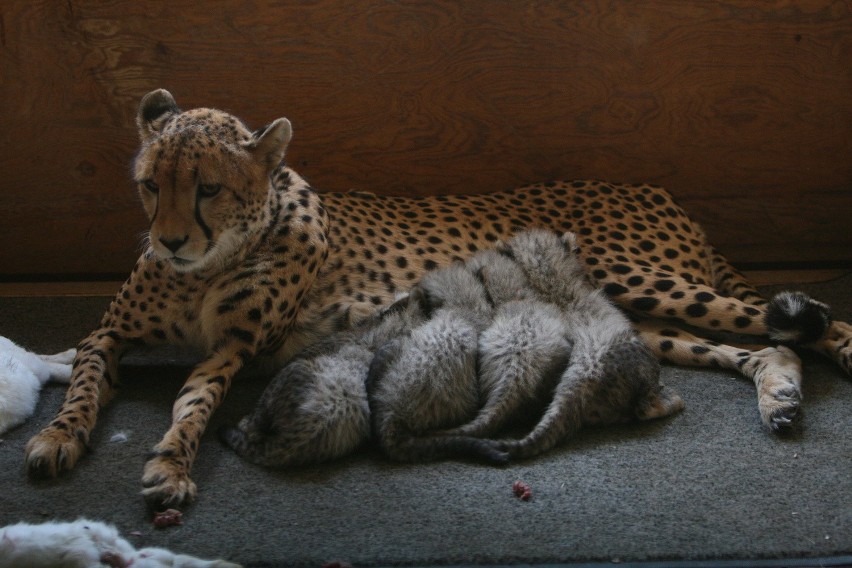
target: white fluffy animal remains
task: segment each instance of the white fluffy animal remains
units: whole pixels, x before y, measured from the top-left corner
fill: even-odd
[[[239,568],[239,565],[221,560],[208,561],[158,548],[145,548],[137,550],[126,540],[120,536],[118,531],[114,526],[98,521],[80,519],[72,522],[49,522],[41,524],[20,523],[0,528],[0,568],[218,568]]]
[[[49,381],[68,383],[71,375],[72,365],[76,350],[72,349],[53,355],[37,355],[17,345],[6,337],[0,337],[0,435],[24,422],[33,414],[42,386]]]

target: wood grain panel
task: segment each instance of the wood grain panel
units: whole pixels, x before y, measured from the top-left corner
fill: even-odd
[[[128,176],[136,141],[133,119],[139,98],[152,88],[167,87],[184,107],[213,106],[228,109],[255,126],[286,115],[296,130],[288,161],[322,190],[359,188],[393,195],[492,191],[543,179],[596,177],[618,181],[649,181],[667,186],[706,228],[713,241],[736,261],[852,261],[852,6],[848,1],[593,1],[571,2],[487,0],[452,1],[320,0],[277,2],[216,1],[200,7],[197,2],[11,0],[0,5],[0,183],[4,204],[0,213],[0,276],[124,273],[134,262],[145,223]]]

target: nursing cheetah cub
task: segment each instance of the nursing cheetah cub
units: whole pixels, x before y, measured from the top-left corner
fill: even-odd
[[[397,303],[351,330],[339,332],[303,350],[277,374],[266,388],[252,413],[246,416],[234,427],[221,427],[218,432],[219,439],[247,461],[268,467],[284,467],[325,461],[350,453],[363,443],[370,435],[370,420],[365,381],[375,351],[393,337],[404,332],[411,327],[408,310],[401,309],[402,303]]]
[[[632,330],[627,319],[587,282],[573,250],[573,237],[534,230],[518,235],[497,249],[480,252],[469,260],[425,275],[406,297],[352,332],[343,332],[307,350],[281,371],[263,395],[255,411],[236,427],[219,433],[225,443],[251,462],[278,467],[329,459],[353,451],[367,436],[370,417],[374,438],[384,453],[395,460],[416,461],[469,456],[500,463],[511,457],[528,457],[544,452],[577,431],[581,425],[654,418],[670,414],[684,407],[679,397],[660,386],[658,362]],[[529,434],[520,440],[498,441],[487,438],[510,424],[546,407],[542,418]]]
[[[465,264],[457,263],[444,269],[426,274],[412,290],[408,300],[408,310],[423,314],[425,321],[382,346],[376,353],[367,377],[367,385],[374,435],[379,446],[388,457],[400,461],[424,461],[458,456],[477,455],[494,462],[506,462],[507,454],[496,451],[494,445],[468,436],[436,438],[430,435],[437,430],[462,424],[470,420],[479,407],[481,396],[477,371],[484,356],[479,344],[480,335],[493,318],[494,307],[482,282]]]
[[[370,436],[370,406],[377,406],[372,422],[383,450],[394,459],[425,459],[476,454],[493,461],[505,461],[507,455],[494,449],[496,445],[473,438],[442,440],[439,447],[420,444],[415,432],[462,423],[474,413],[479,403],[476,378],[477,332],[487,323],[491,310],[479,281],[459,263],[428,274],[406,296],[349,331],[340,332],[303,350],[269,383],[254,411],[232,428],[221,428],[219,439],[247,461],[272,468],[325,461],[352,452]],[[391,388],[375,388],[377,375],[386,375],[391,360],[406,370]],[[437,290],[452,293],[452,306],[442,298],[438,307]],[[380,402],[368,402],[368,384],[372,392],[378,390]]]
[[[463,381],[438,380],[429,373],[430,363],[452,349],[442,343],[442,328],[426,329],[425,337],[414,342],[406,338],[389,354],[380,351],[373,363],[370,380],[377,384],[371,398],[375,436],[388,456],[413,461],[448,454],[448,448],[463,448],[471,437],[481,438],[499,432],[501,428],[533,411],[546,407],[542,417],[529,434],[519,440],[501,441],[496,452],[489,442],[479,453],[496,462],[509,457],[530,457],[548,450],[587,424],[601,424],[666,416],[683,408],[682,400],[659,384],[659,366],[654,356],[632,329],[629,321],[603,294],[588,283],[576,254],[574,236],[568,232],[561,238],[549,231],[534,230],[521,233],[493,251],[478,253],[464,267],[481,282],[481,298],[492,307],[489,321],[478,336],[477,373],[460,373],[456,376],[477,385],[483,405],[466,424],[438,432],[434,430],[460,418],[440,409],[442,400],[460,400],[470,387]],[[461,287],[463,279],[440,278],[452,273],[447,268],[418,285],[429,299],[427,304],[455,313],[475,312],[463,319],[474,323],[481,312],[474,298],[470,298],[470,283]],[[390,365],[384,357],[395,359]]]
[[[512,457],[529,457],[548,450],[586,425],[622,422],[634,419],[644,420],[666,416],[683,409],[684,404],[680,397],[659,383],[660,368],[657,360],[631,327],[629,320],[598,290],[587,281],[576,253],[574,236],[568,232],[561,238],[547,231],[530,231],[519,235],[498,248],[498,253],[509,258],[519,267],[538,302],[545,302],[558,308],[564,336],[571,346],[567,364],[557,378],[542,418],[530,432],[520,440],[506,440],[500,447]],[[451,433],[480,434],[488,432],[500,425],[499,419],[488,418],[500,407],[505,418],[518,403],[535,397],[537,385],[530,386],[530,373],[518,372],[511,383],[505,379],[507,369],[517,368],[519,361],[531,366],[540,363],[513,342],[514,330],[522,325],[527,309],[516,301],[505,303],[502,313],[506,320],[497,319],[480,341],[480,349],[486,355],[481,362],[483,383],[503,386],[488,389],[489,398],[480,416],[468,426]],[[498,281],[504,278],[496,262],[481,268],[484,279]],[[539,335],[538,344],[542,345],[549,339]],[[558,348],[554,348],[551,357],[559,357]],[[544,375],[532,373],[533,380]]]

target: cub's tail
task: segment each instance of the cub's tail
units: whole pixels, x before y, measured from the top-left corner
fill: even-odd
[[[241,456],[245,456],[248,450],[249,445],[248,438],[243,431],[236,427],[232,426],[221,426],[217,431],[217,436],[222,444],[231,449]]]
[[[390,420],[384,422],[376,434],[378,444],[384,453],[393,460],[405,462],[426,462],[451,458],[478,458],[493,464],[504,464],[508,462],[509,454],[499,448],[499,442],[467,436],[417,435],[408,431],[403,425],[395,424]]]
[[[786,344],[805,344],[816,340],[823,336],[831,324],[832,320],[829,306],[812,298],[801,292],[784,291],[774,296],[766,307],[765,321],[770,339]]]

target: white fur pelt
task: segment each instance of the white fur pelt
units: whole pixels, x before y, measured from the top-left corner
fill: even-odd
[[[0,435],[21,424],[33,414],[42,386],[49,381],[68,383],[70,379],[73,360],[77,352],[74,348],[54,355],[38,355],[30,352],[4,337],[0,337]]]
[[[49,522],[37,525],[22,523],[0,528],[0,568],[103,568],[239,568],[238,565],[221,560],[207,561],[157,548],[146,548],[137,550],[127,541],[121,537],[115,527],[98,521],[80,519],[73,522]]]

